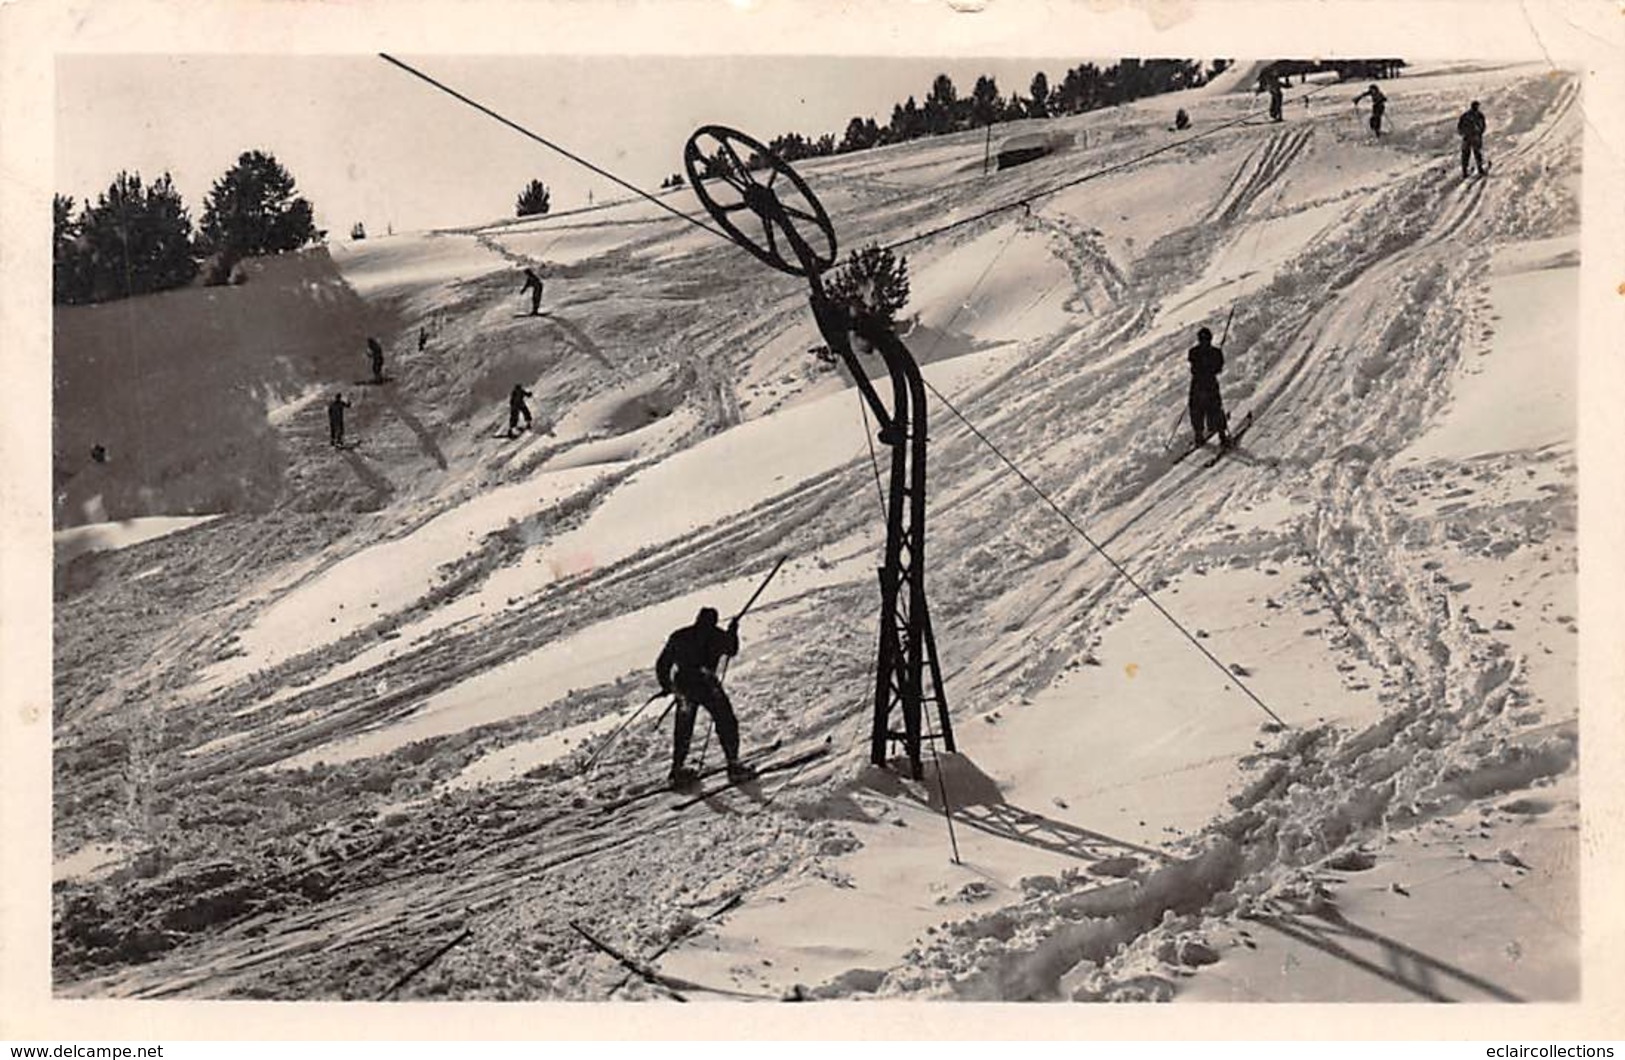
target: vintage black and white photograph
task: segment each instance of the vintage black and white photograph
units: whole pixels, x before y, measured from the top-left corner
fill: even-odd
[[[291,1001],[1477,1003],[1581,1002],[1583,990],[1579,492],[1582,188],[1589,157],[1586,70],[1544,58],[1379,51],[1129,50],[1062,36],[986,54],[484,54],[456,49],[64,52],[53,59],[51,158],[50,455],[49,990],[52,998]]]

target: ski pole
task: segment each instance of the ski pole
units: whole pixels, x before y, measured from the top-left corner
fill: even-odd
[[[635,718],[639,715],[658,698],[666,694],[663,690],[657,690],[624,721],[613,732],[591,755],[583,768],[583,772],[588,771],[601,753],[611,745]]]
[[[781,556],[776,562],[764,580],[740,611],[734,617],[732,621],[737,622],[749,611],[785,562],[788,556]]]
[[[1186,416],[1186,410],[1181,409],[1177,414],[1170,431],[1168,438],[1165,442],[1165,450],[1172,446],[1173,442],[1177,436],[1180,423]]]
[[[781,556],[745,605],[731,620],[731,624],[737,624],[752,607],[785,562],[788,556]],[[725,656],[720,660],[717,676],[719,683],[725,675],[727,668],[732,656]]]
[[[677,704],[679,697],[673,693],[671,700],[656,721],[655,726],[657,729]]]

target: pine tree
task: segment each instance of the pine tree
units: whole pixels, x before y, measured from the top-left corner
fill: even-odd
[[[923,109],[923,115],[926,131],[933,135],[940,134],[951,130],[956,126],[957,92],[950,77],[946,74],[940,74],[934,79],[931,93],[926,99]]]
[[[269,153],[255,150],[242,153],[235,164],[211,186],[199,226],[199,249],[226,262],[225,269],[242,258],[298,249],[317,240],[311,202],[296,194],[295,178]]]
[[[57,304],[78,304],[89,299],[88,249],[83,236],[82,220],[74,216],[75,201],[72,196],[53,195],[53,302]]]
[[[1030,87],[1031,98],[1030,115],[1034,117],[1045,118],[1050,116],[1050,87],[1046,75],[1040,70],[1034,75]]]
[[[1000,100],[1000,93],[994,78],[985,75],[978,77],[973,89],[971,108],[973,121],[978,126],[990,125],[996,120],[998,107]]]
[[[539,180],[533,178],[516,199],[516,216],[521,217],[546,215],[550,209],[550,190]]]
[[[876,243],[850,253],[846,262],[830,273],[825,283],[825,291],[832,300],[846,305],[852,312],[873,315],[891,324],[907,303],[910,293],[906,258],[895,255],[893,251]]]
[[[192,280],[198,269],[192,242],[192,221],[167,172],[147,188],[139,175],[121,171],[93,206],[87,206],[80,221],[78,244],[83,254],[84,283],[81,292],[86,300],[99,302],[141,295],[184,285]]]

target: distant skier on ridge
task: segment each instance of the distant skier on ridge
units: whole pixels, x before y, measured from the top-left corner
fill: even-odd
[[[509,404],[509,422],[507,435],[510,439],[515,436],[521,415],[525,422],[525,429],[530,429],[532,422],[531,414],[525,402],[526,398],[534,395],[520,384],[516,383],[510,393]]]
[[[527,267],[524,271],[526,279],[525,283],[521,290],[521,295],[530,291],[532,301],[530,315],[539,315],[539,308],[543,292],[543,282],[532,269]]]
[[[1269,117],[1274,122],[1280,122],[1284,119],[1282,115],[1283,105],[1283,95],[1284,87],[1281,80],[1272,67],[1267,69],[1260,75],[1258,86],[1255,90],[1255,95],[1262,91],[1268,91],[1270,98]]]
[[[383,382],[384,351],[376,338],[369,336],[367,340],[369,351],[369,356],[374,383],[379,384]]]
[[[1469,156],[1476,162],[1478,175],[1482,177],[1487,173],[1487,167],[1483,159],[1482,148],[1487,125],[1478,100],[1474,100],[1458,120],[1457,130],[1462,139],[1461,154],[1461,169],[1464,180],[1468,175]]]
[[[1212,334],[1209,328],[1203,327],[1198,330],[1197,344],[1188,351],[1191,379],[1189,395],[1189,413],[1195,436],[1194,447],[1200,447],[1211,434],[1218,433],[1222,448],[1229,448],[1228,419],[1224,411],[1218,378],[1223,369],[1224,362],[1222,350],[1212,344]]]
[[[352,406],[341,393],[335,394],[328,406],[328,413],[330,433],[330,444],[334,447],[343,447],[345,443],[344,411]]]
[[[739,653],[738,618],[733,619],[725,631],[717,628],[718,612],[712,607],[701,608],[693,625],[672,632],[656,662],[656,673],[662,692],[677,695],[672,769],[669,778],[674,789],[692,785],[699,777],[685,765],[699,705],[709,711],[726,758],[729,777],[736,782],[755,776],[754,769],[739,760],[739,731],[735,712],[716,672],[721,659]]]
[[[1374,82],[1366,91],[1355,97],[1354,102],[1357,108],[1360,101],[1368,97],[1371,99],[1371,113],[1369,124],[1374,136],[1380,137],[1383,117],[1386,105],[1386,98]]]

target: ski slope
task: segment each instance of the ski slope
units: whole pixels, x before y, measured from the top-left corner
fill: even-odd
[[[867,422],[853,386],[806,353],[820,343],[799,282],[642,201],[451,232],[374,239],[280,262],[215,303],[178,291],[133,305],[138,349],[174,320],[214,336],[244,393],[217,434],[110,435],[111,465],[79,467],[89,428],[58,411],[59,521],[215,515],[162,536],[58,553],[55,985],[71,997],[371,998],[444,941],[471,932],[398,996],[492,1000],[662,996],[586,944],[571,919],[717,997],[1147,1000],[1571,1000],[1578,995],[1576,379],[1580,111],[1575,80],[1532,66],[1482,66],[1387,82],[1394,131],[1375,144],[1348,100],[1363,86],[1296,85],[1276,126],[1249,91],[1203,91],[1039,123],[1071,145],[1026,166],[983,175],[979,135],[957,134],[797,165],[850,250],[1044,195],[911,245],[906,339],[934,387],[1086,531],[1077,535],[936,397],[930,402],[930,599],[960,754],[929,758],[925,782],[867,764],[882,524]],[[705,605],[735,611],[780,555],[789,562],[741,628],[745,650],[727,675],[747,747],[769,762],[814,747],[823,757],[681,810],[658,787],[671,753],[659,702],[582,768],[650,693],[662,638]],[[57,379],[110,429],[142,407],[197,401],[198,377],[175,366],[134,399],[94,371],[114,328],[103,307],[58,312]],[[1226,407],[1257,419],[1238,451],[1170,462],[1186,435],[1184,353],[1203,324],[1224,338]],[[1454,119],[1471,97],[1490,115],[1490,179],[1456,178]],[[321,405],[335,387],[353,393],[354,451],[326,447]],[[360,388],[362,337],[384,336],[393,383]],[[533,389],[538,430],[502,438],[513,384]],[[543,266],[545,314],[530,318],[517,279],[522,265]],[[238,303],[254,305],[256,327],[224,327]],[[1168,131],[1174,105],[1191,112],[1189,133]]]

